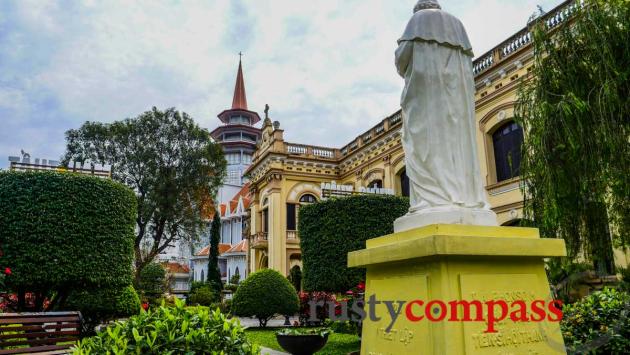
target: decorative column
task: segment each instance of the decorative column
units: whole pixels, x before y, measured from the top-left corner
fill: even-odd
[[[269,219],[268,242],[268,248],[269,268],[273,269],[283,274],[285,273],[286,266],[286,262],[285,258],[286,254],[286,205],[282,195],[282,186],[283,176],[279,173],[272,173],[266,178],[271,188],[268,195],[269,203]]]

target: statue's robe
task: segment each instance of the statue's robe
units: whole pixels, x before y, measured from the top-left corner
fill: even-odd
[[[410,181],[411,212],[433,207],[450,206],[489,209],[480,173],[475,134],[474,81],[472,69],[472,48],[462,23],[455,17],[441,10],[432,9],[417,11],[408,24],[396,52],[396,66],[400,75],[406,80],[401,99],[403,122],[402,142],[406,157],[406,172]]]

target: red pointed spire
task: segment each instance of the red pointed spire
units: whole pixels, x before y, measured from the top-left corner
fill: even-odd
[[[232,105],[232,109],[241,109],[246,110],[248,109],[243,75],[242,68],[242,64],[239,58],[239,64],[236,83],[235,86],[233,101]],[[243,55],[240,52],[239,55]]]

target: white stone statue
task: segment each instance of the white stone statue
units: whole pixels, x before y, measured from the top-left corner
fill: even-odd
[[[398,43],[395,60],[398,73],[406,80],[401,99],[403,123],[402,143],[406,160],[406,172],[410,181],[410,209],[408,214],[395,221],[394,227],[397,232],[437,223],[454,224],[497,225],[496,214],[490,210],[485,193],[479,167],[475,134],[474,82],[472,68],[473,52],[466,32],[461,22],[455,16],[443,11],[436,0],[420,0],[414,8],[414,13]]]

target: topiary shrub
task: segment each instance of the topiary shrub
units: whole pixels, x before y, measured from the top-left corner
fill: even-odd
[[[185,307],[182,301],[177,300],[174,307],[160,307],[153,311],[143,312],[123,322],[117,322],[105,330],[100,331],[96,336],[84,339],[77,344],[72,353],[78,355],[97,354],[227,354],[242,355],[259,354],[260,350],[257,345],[249,343],[242,328],[236,320],[231,321],[218,311],[212,311],[204,307]]]
[[[84,334],[94,334],[94,328],[102,322],[121,317],[126,317],[138,314],[141,309],[140,299],[132,285],[127,287],[116,289],[106,289],[98,288],[91,290],[85,290],[75,291],[70,294],[66,303],[66,309],[81,311],[83,318],[83,330]]]
[[[45,310],[44,299],[50,299],[50,307],[63,307],[63,302],[71,291],[124,288],[132,283],[134,252],[134,234],[136,211],[136,199],[133,191],[121,184],[107,179],[70,173],[46,172],[10,172],[0,172],[0,243],[3,253],[3,266],[10,267],[12,273],[5,278],[6,287],[14,291],[22,290],[19,294],[22,299],[26,293],[35,294],[34,311]],[[25,304],[23,298],[18,304]],[[25,306],[19,306],[22,312]]]
[[[154,262],[145,266],[140,272],[138,280],[136,280],[136,288],[147,301],[151,304],[156,303],[156,300],[162,297],[167,290],[166,271],[162,265],[156,262]]]
[[[215,294],[209,285],[198,288],[188,296],[188,304],[194,306],[208,306],[212,305],[216,298]]]
[[[566,305],[563,309],[563,318],[561,322],[561,328],[567,350],[571,354],[626,354],[630,346],[630,294],[612,289],[608,288],[601,291],[597,291],[573,304]]]
[[[365,240],[393,233],[393,221],[408,212],[409,200],[405,197],[365,195],[341,198],[332,199],[301,207],[299,213],[299,230],[303,264],[302,285],[305,291],[317,291],[344,292],[365,279],[365,270],[359,268],[353,269],[347,268],[347,253],[353,251],[365,248]]]
[[[275,270],[267,269],[263,269],[252,274],[241,283],[234,296],[232,302],[232,309],[234,314],[238,316],[255,316],[259,321],[261,327],[265,327],[268,320],[277,314],[284,315],[292,315],[297,312],[299,303],[296,290],[287,279]]]

